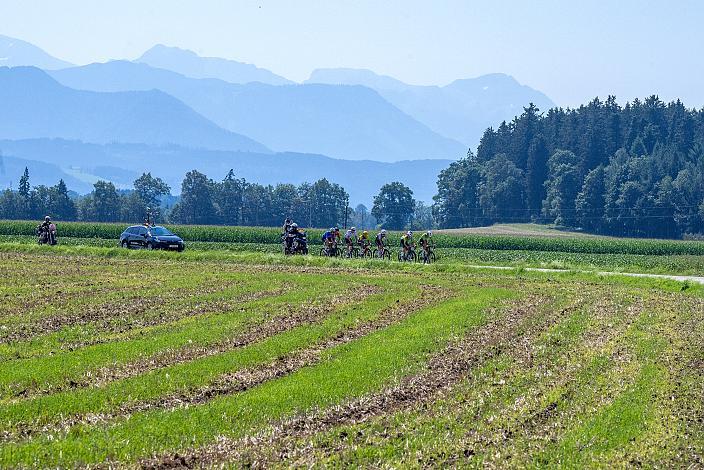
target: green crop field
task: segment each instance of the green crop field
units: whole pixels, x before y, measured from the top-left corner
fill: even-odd
[[[522,235],[482,233],[441,233],[433,235],[440,264],[461,262],[468,264],[594,270],[700,275],[704,274],[704,241],[623,239],[599,237],[582,237],[572,236],[548,237],[540,235],[530,235],[524,230]],[[280,230],[276,228],[208,226],[176,226],[168,226],[185,240],[189,251],[211,251],[281,253]],[[59,241],[62,246],[116,247],[126,224],[114,224],[69,222],[59,224]],[[35,221],[0,221],[0,243],[36,244]],[[320,249],[321,230],[308,230],[308,237],[312,253],[317,254]],[[394,255],[398,250],[399,232],[389,232],[389,244]]]
[[[704,462],[704,286],[693,283],[569,272],[490,271],[473,268],[450,250],[476,250],[467,260],[480,255],[480,247],[449,246],[445,262],[433,265],[285,256],[267,251],[266,230],[219,228],[212,233],[236,238],[200,240],[211,245],[177,254],[115,248],[113,232],[72,232],[73,245],[42,247],[24,240],[32,235],[0,226],[0,313],[0,467],[208,467],[212,466],[457,467],[698,467]],[[698,248],[675,248],[677,242],[662,242],[658,256],[642,252],[655,248],[635,242],[629,253],[588,253],[597,256],[625,256],[698,258]],[[585,253],[545,249],[534,253]],[[512,246],[501,253],[530,252]],[[556,240],[562,250],[570,240]]]

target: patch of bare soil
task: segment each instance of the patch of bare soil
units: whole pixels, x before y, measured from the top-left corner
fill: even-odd
[[[27,323],[19,323],[0,332],[0,342],[15,342],[58,331],[63,328],[82,325],[93,324],[101,331],[117,333],[133,329],[170,322],[184,317],[220,311],[235,303],[246,301],[251,294],[242,296],[238,299],[232,299],[225,302],[217,301],[206,301],[197,306],[183,305],[173,308],[163,308],[177,301],[184,300],[195,294],[202,295],[213,294],[226,291],[240,282],[225,282],[203,286],[196,289],[181,290],[145,297],[137,297],[124,300],[113,301],[98,305],[81,306],[79,309],[39,318]],[[92,343],[87,343],[65,345],[64,349],[70,350]],[[150,314],[159,309],[159,315]],[[276,290],[270,295],[275,295],[280,290]]]
[[[170,468],[214,466],[228,462],[237,462],[238,466],[266,467],[271,464],[285,460],[296,466],[310,466],[316,462],[306,460],[305,449],[296,448],[296,444],[299,439],[338,425],[362,422],[376,416],[436,399],[439,393],[447,392],[459,380],[478,364],[509,349],[523,354],[531,355],[522,338],[533,331],[541,331],[552,323],[553,317],[529,325],[529,320],[536,316],[546,298],[535,295],[526,298],[514,305],[504,314],[494,315],[489,323],[468,333],[466,337],[454,341],[440,353],[430,359],[425,370],[420,374],[404,378],[396,385],[380,392],[345,404],[322,410],[318,410],[280,422],[257,435],[235,440],[221,438],[213,445],[183,453],[158,456],[142,462],[143,466],[149,468]],[[566,315],[575,306],[559,311],[559,315]]]
[[[452,291],[434,286],[425,286],[420,298],[405,302],[399,302],[384,310],[376,319],[358,324],[323,342],[278,358],[270,363],[220,376],[217,380],[198,389],[172,396],[160,397],[157,401],[152,401],[127,404],[114,413],[94,414],[74,417],[46,426],[41,429],[35,429],[30,426],[18,426],[19,432],[6,433],[3,440],[29,437],[38,433],[55,432],[68,429],[77,424],[86,424],[93,425],[106,422],[119,417],[125,417],[137,412],[153,409],[172,409],[204,403],[219,396],[241,392],[266,382],[289,374],[299,369],[319,362],[323,352],[333,347],[347,343],[394,324],[412,313],[445,300],[452,295]],[[380,292],[377,286],[366,286],[355,291],[358,300]]]

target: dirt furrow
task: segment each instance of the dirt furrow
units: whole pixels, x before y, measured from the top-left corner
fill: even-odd
[[[147,313],[176,301],[182,301],[194,295],[207,295],[227,291],[242,282],[223,282],[193,289],[174,291],[146,297],[138,297],[121,300],[112,301],[95,306],[90,305],[66,312],[39,318],[27,323],[19,323],[3,330],[0,336],[0,343],[24,341],[40,335],[52,333],[68,327],[93,324],[101,331],[117,333],[139,328],[173,321],[192,315],[195,311],[199,314],[217,311],[230,303],[242,301],[235,298],[225,303],[216,301],[204,301],[197,309],[187,305],[180,306],[176,308],[163,309],[158,315],[146,315]],[[80,346],[68,345],[64,348],[69,349]]]
[[[149,371],[214,355],[237,349],[305,324],[311,324],[318,321],[340,307],[361,300],[382,290],[373,284],[360,287],[355,288],[354,297],[350,298],[348,293],[335,296],[324,301],[324,305],[310,303],[302,306],[283,305],[281,309],[283,313],[273,315],[263,323],[257,323],[250,326],[241,334],[207,346],[196,345],[164,350],[155,355],[126,363],[108,366],[87,372],[81,379],[72,379],[65,383],[51,387],[20,392],[23,399],[68,390],[91,387],[99,387],[111,382],[141,375]]]
[[[270,363],[220,376],[217,380],[198,389],[172,396],[161,397],[155,401],[131,403],[122,407],[114,413],[104,413],[73,417],[37,430],[27,427],[16,433],[7,433],[3,440],[31,437],[38,433],[57,432],[64,431],[77,424],[94,425],[111,421],[118,417],[126,417],[134,413],[155,409],[173,409],[201,404],[220,396],[241,392],[266,382],[289,374],[299,369],[319,362],[323,353],[333,347],[348,343],[396,323],[410,314],[446,300],[452,295],[452,291],[434,286],[424,286],[421,297],[407,302],[399,302],[384,310],[376,319],[367,321],[341,332],[334,337],[312,346],[278,358]],[[366,290],[360,293],[363,298],[380,291],[373,286],[366,286]]]
[[[520,337],[535,331],[541,331],[553,322],[555,318],[548,318],[533,325],[526,325],[527,321],[535,316],[546,300],[544,296],[531,295],[512,307],[504,314],[497,314],[489,323],[470,332],[464,338],[455,340],[441,352],[430,359],[424,372],[402,379],[399,384],[372,395],[324,410],[318,410],[283,421],[255,436],[234,440],[223,438],[212,445],[180,455],[163,455],[141,462],[143,467],[152,468],[192,467],[216,465],[225,462],[237,462],[245,466],[265,467],[269,464],[288,459],[298,465],[309,465],[313,462],[298,461],[295,440],[340,424],[360,422],[375,416],[435,399],[439,393],[448,390],[474,367],[508,349],[524,354],[530,354]],[[557,316],[566,315],[578,306],[558,311]]]

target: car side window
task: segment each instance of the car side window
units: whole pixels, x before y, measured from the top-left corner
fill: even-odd
[[[128,229],[128,233],[131,235],[136,235],[137,233],[137,228],[135,227],[133,227]]]
[[[136,229],[138,230],[138,232],[137,234],[141,236],[146,235],[147,233],[147,229],[144,227],[140,227]]]

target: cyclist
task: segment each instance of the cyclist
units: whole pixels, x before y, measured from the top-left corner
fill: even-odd
[[[352,256],[352,251],[353,247],[357,242],[356,227],[352,227],[345,233],[344,240],[347,247],[347,256],[348,258]]]
[[[412,233],[413,232],[409,230],[402,236],[400,241],[400,245],[403,251],[403,260],[405,261],[407,260],[407,256],[413,245]]]
[[[298,225],[294,222],[295,223],[291,223],[289,230],[284,234],[287,252],[287,253],[291,253],[292,246],[294,239],[298,237],[300,233],[298,229]]]
[[[332,256],[334,254],[335,234],[335,229],[336,228],[332,227],[322,235],[322,239],[326,252],[328,256]]]
[[[376,235],[375,240],[376,246],[378,251],[378,255],[380,258],[383,257],[383,251],[385,246],[386,236],[386,231],[387,230],[383,229]]]
[[[361,249],[361,253],[364,254],[370,245],[369,232],[366,230],[364,230],[358,240],[358,243]]]
[[[423,255],[424,261],[428,262],[427,261],[430,251],[434,246],[432,238],[432,232],[433,231],[429,230],[423,234],[419,239],[419,243],[423,250]]]
[[[336,244],[339,244],[341,241],[341,233],[339,227],[336,226],[334,229],[334,239]]]

